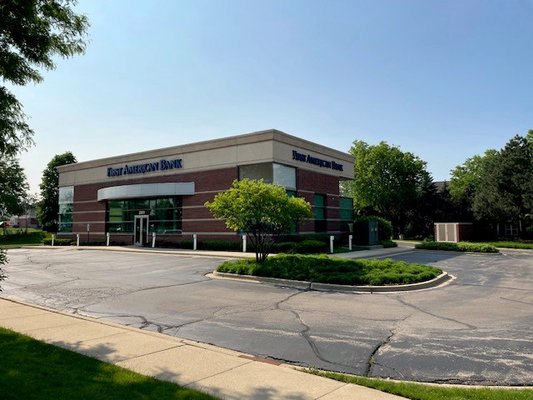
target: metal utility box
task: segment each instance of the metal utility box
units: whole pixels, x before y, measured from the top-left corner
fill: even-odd
[[[452,242],[467,241],[471,239],[472,233],[472,223],[464,223],[455,222],[451,223],[434,223],[435,239],[438,242]]]
[[[379,225],[378,221],[364,221],[362,222],[358,222],[354,224],[354,243],[360,245],[379,245]]]

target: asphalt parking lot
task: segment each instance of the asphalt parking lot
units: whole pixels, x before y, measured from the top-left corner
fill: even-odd
[[[9,276],[2,284],[3,296],[57,309],[112,321],[306,366],[365,375],[423,381],[477,384],[533,385],[533,255],[517,252],[500,255],[465,255],[441,252],[413,251],[393,258],[436,265],[458,278],[443,287],[414,292],[381,294],[354,294],[307,291],[253,283],[211,279],[205,276],[221,262],[221,258],[114,252],[57,248],[9,250],[9,264],[4,268]]]

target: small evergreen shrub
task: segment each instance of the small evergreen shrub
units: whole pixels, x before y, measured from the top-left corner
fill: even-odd
[[[213,240],[208,241],[197,241],[197,249],[200,250],[225,251],[242,251],[242,241],[231,241]],[[165,247],[185,249],[193,249],[194,240],[183,240],[177,243],[167,242],[156,243],[157,246],[161,247]]]
[[[305,240],[301,242],[297,243],[293,251],[294,253],[305,254],[310,254],[323,253],[328,251],[328,244],[322,241],[309,239],[310,240]]]
[[[60,238],[55,238],[54,242],[54,246],[69,246],[76,242],[72,239]],[[47,238],[43,240],[43,244],[46,245],[50,245],[52,244],[52,240],[51,238]]]
[[[274,243],[271,250],[272,253],[289,253],[294,252],[295,247],[297,246],[297,242],[288,241],[286,242],[282,242]]]
[[[243,275],[251,275],[314,282],[350,285],[376,285],[405,284],[426,281],[437,277],[442,271],[437,268],[429,266],[388,259],[344,259],[329,257],[325,255],[314,255],[284,254],[267,258],[263,263],[258,264],[252,259],[245,259],[226,261],[217,269],[218,272],[233,273]]]
[[[398,245],[397,243],[391,240],[381,240],[380,243],[384,248],[390,248],[397,247]]]

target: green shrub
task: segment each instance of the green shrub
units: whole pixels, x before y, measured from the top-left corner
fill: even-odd
[[[517,241],[497,241],[487,243],[496,247],[506,248],[523,249],[533,249],[533,242],[529,242],[525,241],[521,242]]]
[[[246,275],[251,275],[314,282],[351,285],[375,285],[404,284],[424,281],[434,278],[442,272],[440,269],[424,265],[386,259],[346,259],[334,258],[323,255],[311,255],[285,254],[267,258],[265,262],[258,264],[252,259],[246,259],[226,261],[216,271]]]
[[[398,245],[397,243],[391,240],[381,240],[380,243],[384,248],[390,248],[397,247]]]
[[[278,242],[273,244],[272,247],[271,252],[274,253],[289,253],[293,252],[297,244],[298,243],[290,241],[286,241],[284,242]]]
[[[319,253],[327,252],[327,244],[322,241],[308,239],[300,242],[291,241],[274,243],[271,250],[272,253],[300,253],[304,254]],[[232,241],[209,240],[205,241],[198,241],[197,246],[198,250],[227,251],[242,251],[242,241]],[[183,240],[177,243],[167,242],[158,242],[157,247],[165,247],[187,249],[193,249],[193,240]],[[247,252],[254,252],[254,246],[248,240],[247,247]]]
[[[76,242],[72,239],[60,238],[55,238],[54,243],[55,246],[69,246]],[[47,238],[43,240],[43,244],[46,245],[50,245],[52,244],[52,240],[51,238]]]
[[[301,242],[297,243],[293,251],[294,253],[305,254],[310,254],[323,253],[328,251],[328,243],[318,240],[307,239]]]
[[[225,251],[242,251],[242,241],[233,241],[211,240],[206,241],[197,241],[197,249],[200,250]],[[184,249],[193,249],[193,240],[182,240],[178,243],[166,242],[156,243],[160,247],[168,247]]]
[[[480,243],[460,242],[455,243],[451,242],[443,242],[425,241],[421,243],[414,246],[418,249],[435,250],[455,251],[464,252],[471,252],[494,253],[498,253],[498,250],[493,246],[489,244]]]
[[[211,241],[203,241],[199,242],[199,249],[203,250],[224,251],[242,251],[242,241],[229,241],[213,240]]]

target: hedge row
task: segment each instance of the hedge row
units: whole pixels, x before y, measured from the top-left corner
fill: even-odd
[[[75,241],[71,239],[57,238],[55,238],[54,243],[55,246],[69,246],[75,243]],[[52,240],[51,238],[47,238],[43,240],[43,244],[46,245],[50,245],[52,244]]]
[[[295,253],[306,254],[323,253],[328,251],[328,244],[322,241],[309,239],[299,242],[284,242],[274,243],[271,250],[272,253]],[[242,251],[242,242],[230,241],[222,241],[212,240],[210,241],[197,241],[197,248],[200,250],[225,251]],[[188,249],[193,249],[193,240],[183,240],[178,243],[164,242],[157,243],[157,247],[166,247]],[[247,247],[247,252],[254,252],[254,246],[248,242]]]
[[[464,252],[471,252],[492,253],[496,253],[500,252],[493,246],[488,244],[479,243],[461,242],[454,243],[448,242],[425,241],[421,243],[414,246],[418,249],[435,250],[455,251]]]

